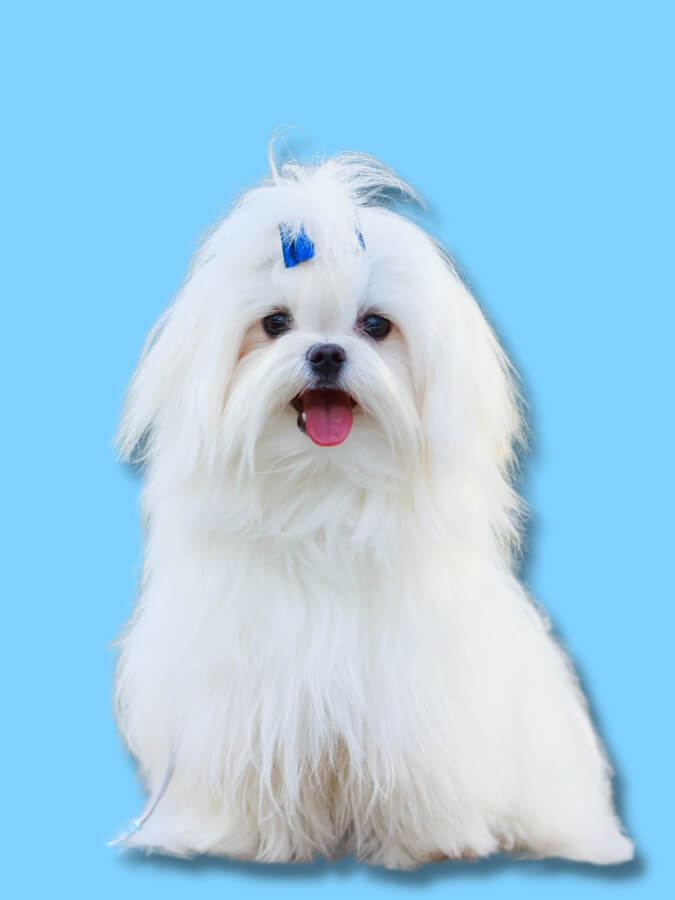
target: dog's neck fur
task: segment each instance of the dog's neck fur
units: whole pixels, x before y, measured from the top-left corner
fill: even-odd
[[[199,469],[180,487],[167,471],[155,466],[149,473],[144,494],[144,508],[154,512],[149,538],[156,527],[174,532],[177,541],[203,539],[231,550],[238,548],[263,560],[282,555],[291,565],[327,572],[339,568],[342,574],[363,562],[395,578],[402,557],[409,558],[411,545],[416,545],[424,558],[436,542],[443,541],[443,554],[486,552],[498,563],[504,564],[504,555],[488,519],[488,511],[471,487],[470,473],[447,479],[443,490],[456,496],[454,507],[443,500],[440,479],[435,479],[436,493],[430,491],[425,462],[369,473],[326,456],[320,460],[309,458],[303,467],[296,464],[283,468],[241,472],[233,465],[227,465],[218,477]],[[469,496],[472,512],[468,513],[464,507]],[[446,509],[454,509],[450,520]]]

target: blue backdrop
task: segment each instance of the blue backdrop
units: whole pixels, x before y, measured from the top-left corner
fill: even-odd
[[[11,897],[309,897],[314,895],[463,897],[662,897],[672,876],[672,577],[672,383],[673,277],[672,4],[655,2],[369,3],[63,3],[23,3],[5,13],[2,40],[3,316],[4,595],[3,632],[4,881]],[[345,861],[292,867],[149,860],[106,848],[105,843],[143,803],[130,762],[117,739],[109,702],[114,639],[131,609],[139,571],[138,481],[114,460],[112,439],[125,386],[148,328],[176,290],[198,238],[238,193],[266,173],[266,144],[274,128],[286,122],[301,126],[293,144],[308,154],[360,148],[392,164],[430,200],[429,228],[448,245],[523,376],[535,436],[523,488],[535,512],[523,576],[547,608],[578,665],[618,772],[620,809],[638,848],[638,861],[611,871],[557,862],[442,864],[415,874],[388,874]]]

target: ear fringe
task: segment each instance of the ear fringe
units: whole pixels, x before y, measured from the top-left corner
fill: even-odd
[[[135,370],[128,388],[115,441],[119,459],[126,462],[141,463],[147,457],[151,436],[152,427],[161,405],[161,396],[170,373],[160,363],[157,352],[159,344],[165,339],[169,323],[175,315],[179,297],[163,312],[152,327],[144,344]]]

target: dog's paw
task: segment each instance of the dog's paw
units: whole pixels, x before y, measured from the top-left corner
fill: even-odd
[[[621,833],[617,832],[595,839],[589,839],[583,843],[579,849],[579,855],[569,857],[600,865],[620,864],[631,860],[634,856],[634,846],[632,841]]]
[[[607,865],[620,864],[631,860],[634,855],[634,846],[632,841],[617,830],[613,830],[603,834],[579,835],[570,838],[532,843],[527,847],[522,848],[527,855],[531,854],[538,858],[547,858],[554,857],[599,865]]]

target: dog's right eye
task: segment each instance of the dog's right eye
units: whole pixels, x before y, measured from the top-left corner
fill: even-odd
[[[275,338],[290,330],[292,321],[290,314],[287,312],[280,311],[270,314],[262,319],[262,324],[265,331],[268,336]]]

